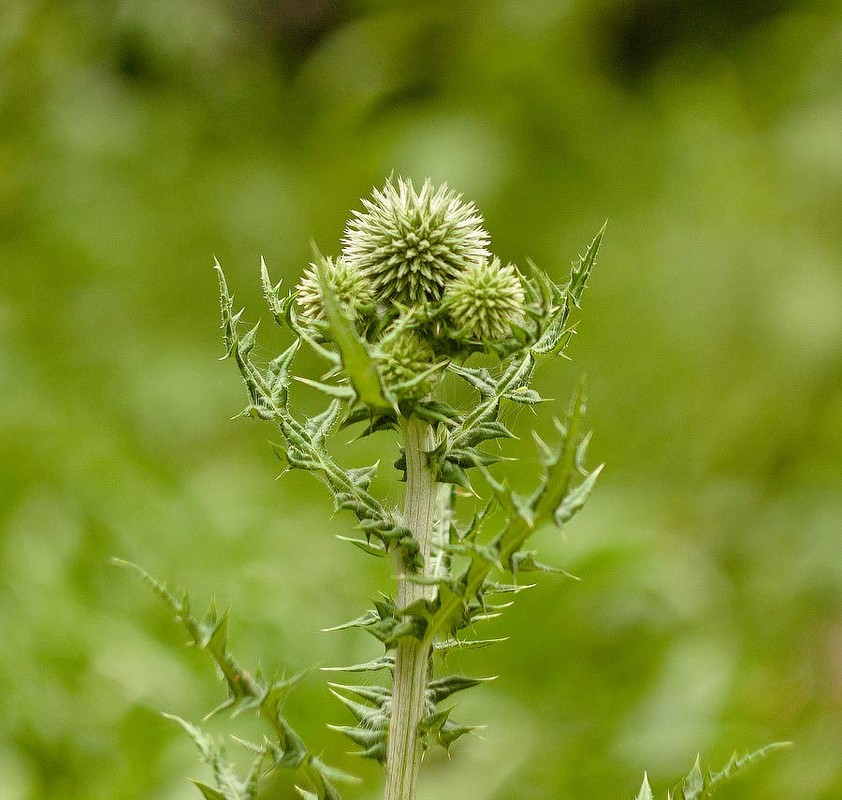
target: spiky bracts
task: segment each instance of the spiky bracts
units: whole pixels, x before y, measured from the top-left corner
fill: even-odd
[[[355,211],[346,225],[342,253],[348,263],[365,274],[372,282],[376,296],[384,303],[395,301],[407,305],[437,302],[441,300],[448,282],[458,277],[470,266],[489,256],[490,237],[483,227],[483,220],[475,205],[465,201],[445,184],[435,188],[429,179],[424,182],[420,191],[416,191],[411,180],[398,178],[396,183],[390,179],[382,190],[374,189],[371,199],[362,199],[365,211]]]
[[[374,311],[374,298],[371,283],[359,270],[349,265],[341,256],[335,259],[321,256],[317,256],[318,263],[312,263],[299,281],[296,293],[296,299],[302,316],[309,321],[320,321],[325,320],[323,279],[328,281],[333,295],[354,320],[358,322]]]
[[[473,339],[486,340],[501,339],[511,334],[512,324],[522,320],[525,312],[525,295],[521,280],[513,264],[503,266],[499,258],[495,257],[471,264],[447,287],[444,296],[444,307],[450,322],[456,331]]]

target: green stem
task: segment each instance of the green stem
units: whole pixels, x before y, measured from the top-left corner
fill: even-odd
[[[385,800],[415,800],[422,753],[418,725],[424,716],[425,694],[428,679],[430,644],[411,637],[404,637],[397,645],[387,757]],[[418,542],[425,567],[430,564],[430,551],[437,491],[436,481],[427,464],[426,455],[434,446],[432,430],[429,424],[414,417],[401,421],[406,461],[406,488],[404,520]],[[435,588],[406,580],[404,575],[405,567],[398,553],[398,608],[403,607],[423,597],[431,598]]]

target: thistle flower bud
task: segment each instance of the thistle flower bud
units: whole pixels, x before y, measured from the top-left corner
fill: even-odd
[[[411,181],[399,177],[396,186],[390,179],[382,190],[373,190],[372,199],[363,199],[364,211],[355,211],[347,224],[343,240],[343,255],[348,264],[365,274],[370,280],[378,299],[386,302],[394,300],[409,306],[442,299],[446,285],[471,266],[488,256],[489,234],[484,230],[482,217],[474,205],[465,201],[444,184],[435,189],[428,178],[417,193]]]
[[[433,381],[431,377],[420,377],[433,366],[436,358],[435,353],[430,345],[411,329],[393,330],[385,335],[375,352],[375,357],[381,376],[386,387],[397,392],[402,397],[421,397],[432,389]]]
[[[492,260],[485,259],[466,268],[458,278],[447,286],[444,297],[444,305],[448,317],[455,328],[469,337],[485,340],[501,339],[511,333],[511,324],[524,317],[524,289],[514,265],[503,266],[496,256]]]
[[[341,257],[334,259],[320,256],[321,262],[334,294],[339,302],[351,311],[354,320],[359,321],[375,306],[371,285],[364,275],[352,267]],[[300,280],[297,287],[297,302],[302,316],[311,321],[319,321],[324,319],[322,292],[317,264],[311,264]]]

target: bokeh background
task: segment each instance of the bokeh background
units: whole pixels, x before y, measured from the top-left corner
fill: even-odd
[[[262,253],[275,276],[294,281],[308,260],[310,239],[335,253],[348,211],[390,172],[447,181],[479,204],[500,256],[521,263],[527,255],[560,279],[606,217],[610,226],[568,362],[544,367],[539,384],[559,405],[512,421],[523,438],[513,480],[526,482],[536,466],[527,431],[561,410],[578,376],[588,373],[593,460],[608,462],[597,493],[564,539],[551,530],[537,535],[544,559],[580,575],[581,583],[546,578],[486,633],[512,635],[508,644],[457,660],[457,668],[501,677],[462,699],[460,720],[488,723],[487,730],[426,763],[423,799],[631,798],[645,769],[663,792],[699,752],[715,767],[732,753],[781,739],[798,743],[729,787],[722,798],[838,800],[842,795],[842,15],[831,0],[495,0],[410,3],[351,0],[2,0],[0,26],[0,792],[6,800],[161,800],[197,796],[184,776],[207,777],[188,740],[158,713],[166,709],[196,720],[219,701],[222,688],[202,654],[182,649],[183,635],[150,592],[106,561],[118,554],[233,610],[233,647],[245,663],[287,670],[370,657],[377,651],[362,633],[322,634],[319,629],[355,616],[389,580],[385,566],[332,539],[348,529],[310,475],[277,476],[266,424],[230,419],[245,403],[237,374],[221,355],[212,256],[219,257],[250,320],[261,314],[257,262]],[[380,770],[346,755],[346,742],[323,723],[348,721],[316,672],[290,701],[289,715],[326,757],[366,778],[347,798],[378,798]],[[357,463],[395,457],[395,440],[380,434],[350,456]],[[261,346],[268,356],[285,341],[266,323]],[[291,798],[289,785],[268,785],[265,797]]]

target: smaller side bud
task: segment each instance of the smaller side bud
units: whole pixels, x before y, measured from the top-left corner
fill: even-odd
[[[444,297],[444,306],[447,316],[457,333],[471,338],[483,340],[499,340],[511,334],[511,325],[524,317],[525,309],[525,298],[523,286],[517,271],[513,265],[502,265],[498,257],[484,259],[467,267],[460,276],[447,287]]]
[[[427,374],[436,363],[436,355],[429,343],[413,331],[405,328],[394,328],[388,331],[377,347],[374,354],[384,385],[397,394],[400,399],[422,397],[431,391],[435,382],[433,375]]]
[[[327,257],[319,256],[321,266],[339,303],[348,309],[355,322],[360,322],[374,311],[374,299],[371,286],[367,278],[358,270],[352,267],[341,257],[335,259]],[[323,296],[318,266],[312,262],[298,283],[296,290],[296,300],[302,316],[312,322],[324,320]]]

